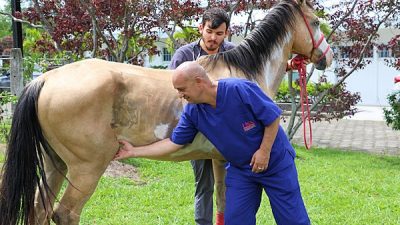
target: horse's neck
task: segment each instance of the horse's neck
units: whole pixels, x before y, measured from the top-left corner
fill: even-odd
[[[272,98],[274,97],[285,74],[287,63],[291,50],[293,43],[291,34],[289,33],[281,45],[275,47],[271,54],[270,59],[266,61],[262,71],[257,75],[257,79],[252,81],[257,82],[261,88],[265,91],[266,94]],[[210,77],[214,80],[230,77],[237,77],[246,78],[242,70],[232,67],[229,69],[227,65],[222,62],[220,59],[216,64],[212,71],[207,71]],[[199,61],[200,64],[207,61]]]
[[[276,46],[271,53],[270,59],[265,62],[264,68],[259,77],[262,77],[264,79],[264,83],[262,87],[266,92],[269,96],[273,98],[276,94],[285,74],[290,53],[292,48],[293,42],[291,38],[293,36],[289,33],[283,42],[281,46]]]

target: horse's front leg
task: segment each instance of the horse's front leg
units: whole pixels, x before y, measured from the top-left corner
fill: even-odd
[[[217,213],[216,218],[216,223],[217,225],[222,224],[220,225],[224,224],[223,216],[224,214],[226,204],[225,193],[226,190],[225,181],[226,172],[225,167],[226,161],[224,160],[220,160],[214,159],[212,160],[213,164],[213,169],[215,182],[216,198]]]

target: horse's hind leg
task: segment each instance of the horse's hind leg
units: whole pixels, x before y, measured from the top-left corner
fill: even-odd
[[[78,163],[73,165],[69,165],[68,171],[68,178],[70,182],[67,187],[58,205],[57,205],[52,218],[54,222],[58,225],[79,225],[80,215],[84,205],[93,193],[95,190],[99,180],[106,168],[110,161],[107,161],[106,165],[102,165],[86,163]]]
[[[47,193],[42,193],[45,195],[45,199],[43,201],[38,190],[36,193],[35,202],[35,207],[36,223],[41,225],[45,224],[49,224],[52,215],[54,202],[56,197],[60,190],[66,174],[67,168],[64,162],[51,150],[50,153],[53,161],[46,155],[44,160],[46,177],[47,183],[51,192]],[[43,183],[40,184],[43,186]]]

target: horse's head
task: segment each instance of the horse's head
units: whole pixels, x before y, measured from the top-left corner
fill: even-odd
[[[300,7],[298,18],[296,20],[294,35],[293,40],[294,40],[292,48],[293,52],[304,56],[310,59],[312,63],[314,63],[317,69],[322,70],[331,65],[333,58],[333,53],[323,34],[320,29],[320,25],[318,17],[315,15],[311,6],[306,0],[297,0],[298,7]]]

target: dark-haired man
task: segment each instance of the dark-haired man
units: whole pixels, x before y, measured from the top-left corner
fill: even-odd
[[[227,36],[230,23],[230,19],[227,13],[222,8],[212,8],[205,11],[203,15],[202,22],[199,26],[199,31],[201,35],[201,39],[183,46],[178,49],[173,56],[168,69],[174,69],[184,62],[197,60],[200,56],[212,54],[225,51],[234,48],[233,44],[224,40]],[[202,160],[192,160],[191,163],[194,171],[195,179],[195,219],[196,225],[212,225],[213,213],[213,204],[214,182],[213,165],[211,159],[204,159]],[[217,201],[216,225],[223,225],[223,215],[224,207]]]

